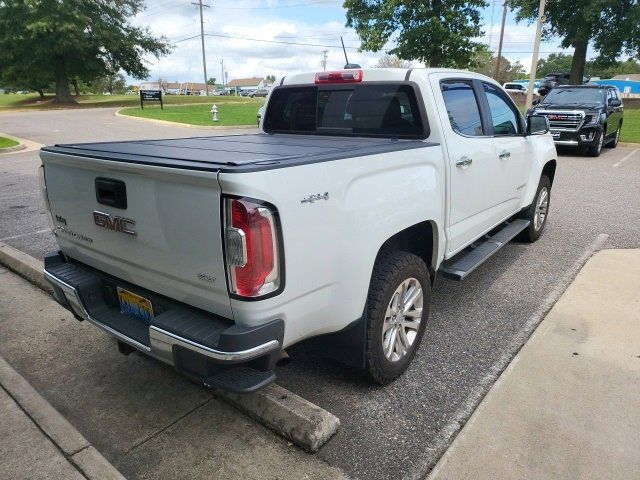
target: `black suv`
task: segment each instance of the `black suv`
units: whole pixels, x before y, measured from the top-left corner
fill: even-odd
[[[534,107],[528,111],[527,115],[543,115],[547,117],[552,135],[556,145],[584,147],[590,156],[599,156],[604,145],[614,149],[617,145],[623,121],[623,106],[619,92],[616,87],[604,85],[582,85],[580,86],[560,86],[553,89],[541,100],[534,102]]]
[[[542,96],[546,95],[554,88],[558,86],[566,85],[570,84],[570,73],[552,73],[546,75],[541,82],[538,90],[538,94]],[[588,83],[591,77],[583,77],[582,83],[584,84]]]

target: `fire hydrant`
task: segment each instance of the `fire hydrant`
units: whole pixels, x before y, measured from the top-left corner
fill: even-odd
[[[219,120],[217,116],[218,108],[214,103],[211,108],[212,121],[214,122],[218,122]]]

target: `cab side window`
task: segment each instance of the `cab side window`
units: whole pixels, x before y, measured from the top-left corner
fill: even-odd
[[[520,126],[519,115],[515,110],[513,106],[509,100],[505,98],[504,92],[496,86],[483,82],[483,86],[490,112],[494,135],[500,136],[509,135],[516,135],[520,133]]]
[[[481,136],[485,135],[483,130],[479,106],[475,95],[471,81],[457,80],[450,80],[441,82],[441,89],[450,122],[454,131],[466,136]]]

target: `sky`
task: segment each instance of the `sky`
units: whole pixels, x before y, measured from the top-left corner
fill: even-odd
[[[223,60],[228,80],[255,76],[260,77],[272,74],[278,77],[296,72],[322,70],[323,49],[327,51],[327,69],[341,69],[345,62],[339,39],[342,35],[351,62],[367,67],[373,66],[385,52],[358,52],[359,40],[353,29],[345,27],[346,13],[340,0],[204,0],[204,26],[207,75],[221,81]],[[198,0],[146,0],[147,8],[131,20],[135,25],[148,27],[154,34],[166,37],[175,47],[170,55],[157,59],[152,56],[146,57],[150,73],[149,82],[160,78],[170,81],[203,81],[203,72],[199,14]],[[502,54],[511,61],[518,61],[524,65],[526,70],[530,68],[535,27],[524,22],[516,24],[514,12],[508,12]],[[484,36],[480,40],[497,52],[503,0],[488,0],[489,6],[482,11]],[[540,57],[545,57],[554,52],[562,52],[557,40],[542,43]],[[128,77],[129,83],[139,83],[135,79]],[[414,62],[415,67],[423,66],[418,62]]]

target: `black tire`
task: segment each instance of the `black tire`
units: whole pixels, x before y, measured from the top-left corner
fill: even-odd
[[[608,142],[605,146],[608,148],[612,148],[612,149],[617,147],[619,141],[619,137],[621,128],[620,124],[614,135],[613,139]]]
[[[592,157],[599,157],[601,153],[604,143],[605,128],[603,125],[603,129],[602,131],[598,137],[596,145],[587,148],[587,155],[591,156]]]
[[[520,214],[519,217],[530,221],[529,226],[518,235],[517,239],[524,242],[533,243],[539,239],[546,225],[549,211],[551,196],[551,181],[546,175],[542,175],[540,179],[534,200],[531,205]],[[546,212],[541,222],[536,223],[536,215],[540,199],[543,191],[547,191],[546,200]]]
[[[388,384],[404,373],[413,359],[422,339],[427,321],[430,296],[430,278],[428,268],[420,257],[406,252],[398,251],[391,251],[380,254],[375,264],[367,301],[366,316],[367,331],[366,342],[366,368],[372,380],[381,385]],[[406,350],[407,353],[392,361],[385,355],[383,341],[383,331],[387,310],[396,291],[402,284],[411,280],[417,280],[422,290],[422,310],[418,327],[416,332],[410,332],[411,336],[415,335],[413,342]],[[398,332],[394,338],[402,335]],[[397,328],[404,328],[401,324]],[[408,339],[405,334],[403,338]]]

